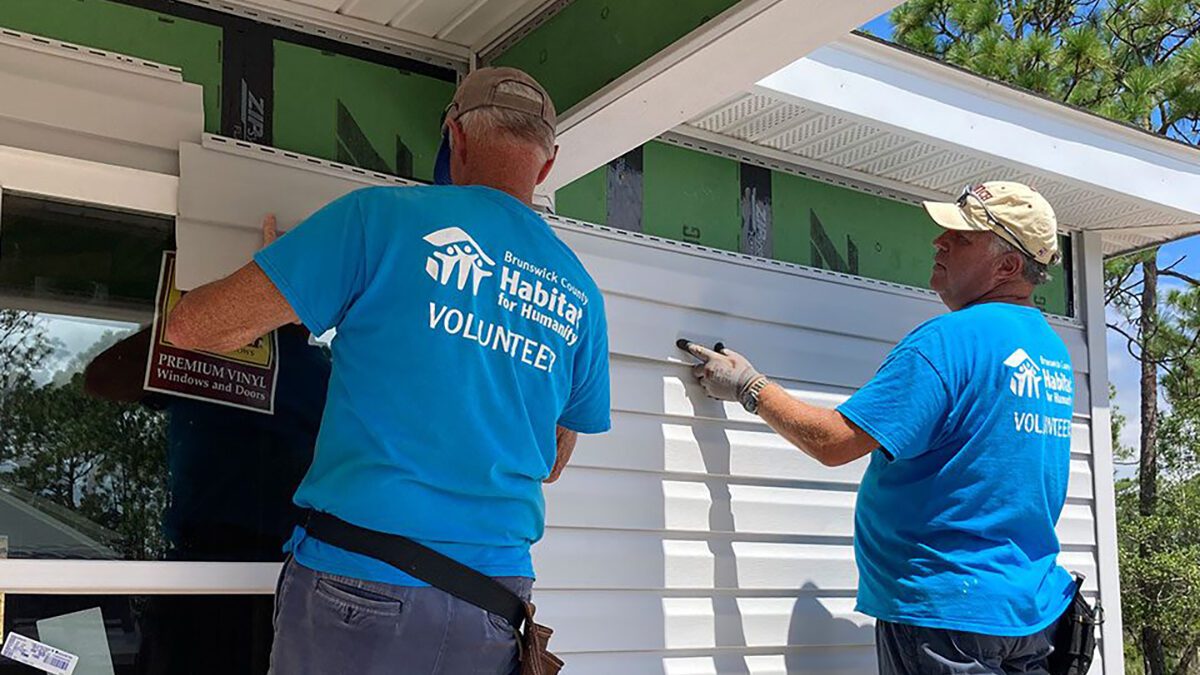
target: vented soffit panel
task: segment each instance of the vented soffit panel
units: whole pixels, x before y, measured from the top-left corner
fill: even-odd
[[[1200,233],[1200,223],[1188,223],[1190,224],[1161,226],[1149,226],[1133,228],[1124,228],[1103,233],[1103,249],[1105,257],[1109,257],[1137,251],[1183,239]]]
[[[1200,152],[1029,94],[859,36],[851,36],[826,47],[759,83],[747,92],[677,128],[671,136],[717,152],[734,152],[883,189],[912,199],[952,200],[966,184],[989,180],[1015,180],[1035,186],[1053,204],[1065,230],[1104,230],[1106,256],[1182,238],[1200,231]]]
[[[174,175],[178,173],[178,148],[182,141],[199,141],[204,129],[203,92],[200,86],[183,82],[179,69],[0,28],[0,141],[1,145]]]

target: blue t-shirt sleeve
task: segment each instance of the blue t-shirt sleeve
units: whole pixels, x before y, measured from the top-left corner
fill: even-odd
[[[366,277],[361,191],[351,193],[328,204],[254,256],[255,261],[277,288],[307,328],[315,335],[320,335],[339,324],[354,301],[364,290]]]
[[[871,435],[894,460],[911,459],[927,451],[941,430],[950,408],[949,391],[942,377],[927,357],[917,348],[903,345],[888,355],[874,377],[836,409],[845,417]]]
[[[607,323],[601,299],[599,319],[591,326],[595,332],[580,347],[575,356],[573,367],[571,394],[557,423],[561,426],[580,433],[592,434],[605,432],[611,429],[609,355],[607,329]]]

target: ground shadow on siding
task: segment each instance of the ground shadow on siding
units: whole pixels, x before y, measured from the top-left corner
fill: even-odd
[[[800,587],[793,609],[788,634],[788,644],[792,646],[785,658],[787,675],[868,675],[877,671],[874,654],[874,628],[833,614],[825,603],[837,603],[839,608],[852,606],[854,592],[821,590],[816,584],[809,582]]]
[[[707,544],[714,561],[713,592],[714,632],[715,644],[719,647],[744,647],[747,643],[742,616],[737,601],[737,591],[740,587],[736,556],[733,547],[736,530],[730,486],[732,448],[726,433],[709,433],[697,432],[696,437],[699,444],[706,472],[711,478],[705,481],[710,497]],[[750,673],[742,653],[718,651],[713,656],[715,669],[720,674],[741,675]],[[713,405],[714,414],[725,419],[723,408]]]
[[[688,391],[696,416],[718,421],[719,428],[703,422],[692,426],[707,476],[704,481],[710,497],[706,542],[714,562],[712,595],[715,645],[712,660],[716,672],[722,675],[750,675],[745,653],[749,643],[742,613],[738,603],[741,588],[734,542],[740,540],[734,512],[730,485],[737,481],[732,478],[731,445],[727,431],[731,424],[722,405],[705,397],[699,388],[689,382]],[[784,663],[788,674],[865,675],[875,672],[874,627],[834,615],[826,604],[836,604],[839,613],[853,604],[853,590],[823,590],[810,581],[799,588],[773,590],[768,594],[774,598],[794,594],[795,600],[789,625]],[[780,653],[774,647],[762,650],[763,654]],[[753,534],[740,539],[753,540]]]

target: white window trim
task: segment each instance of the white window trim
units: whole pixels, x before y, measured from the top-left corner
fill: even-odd
[[[203,562],[92,560],[0,560],[0,578],[4,579],[2,592],[13,594],[163,595],[178,594],[273,594],[282,563],[244,562]]]
[[[25,195],[174,217],[178,213],[177,198],[179,180],[177,176],[118,166],[0,145],[0,190]]]

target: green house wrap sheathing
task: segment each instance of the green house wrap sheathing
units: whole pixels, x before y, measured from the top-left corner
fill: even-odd
[[[928,288],[934,250],[931,241],[941,232],[919,205],[897,201],[815,179],[778,171],[770,172],[771,256],[778,260],[921,288]],[[741,162],[657,142],[642,146],[643,186],[641,209],[641,230],[649,234],[730,251],[742,250],[742,209]],[[607,225],[612,208],[605,167],[588,174],[557,192],[556,209],[564,216]],[[1036,289],[1034,303],[1051,314],[1069,315],[1069,279],[1061,264],[1051,269],[1052,281]]]
[[[777,259],[928,289],[934,251],[932,242],[942,231],[920,206],[896,201],[819,181],[775,171],[772,180],[774,253]],[[1052,269],[1052,281],[1036,289],[1034,300],[1039,307],[1053,314],[1065,315],[1068,311],[1066,286],[1062,267]]]
[[[565,111],[631,70],[733,5],[737,0],[686,0],[679,3],[643,0],[575,0],[493,60],[491,64],[518,67],[533,75],[550,93],[559,111]]]
[[[561,188],[555,194],[555,203],[557,214],[591,223],[603,225],[607,224],[607,166],[603,166],[590,172]]]
[[[277,147],[375,170],[430,181],[439,141],[439,126],[442,112],[452,97],[455,85],[450,82],[304,46],[275,41],[274,143]]]
[[[181,68],[185,81],[204,86],[205,131],[216,133],[220,128],[221,84],[222,78],[221,50],[223,30],[219,27],[103,0],[0,0],[0,26],[76,44],[135,57]]]
[[[666,238],[683,240],[714,248],[732,251],[738,251],[741,226],[739,163],[722,157],[700,153],[661,143],[652,143],[644,146],[644,183],[643,232]]]
[[[919,207],[790,174],[775,172],[772,177],[772,208],[775,257],[781,260],[919,287],[927,287],[932,259],[931,241],[939,234],[939,229]]]

